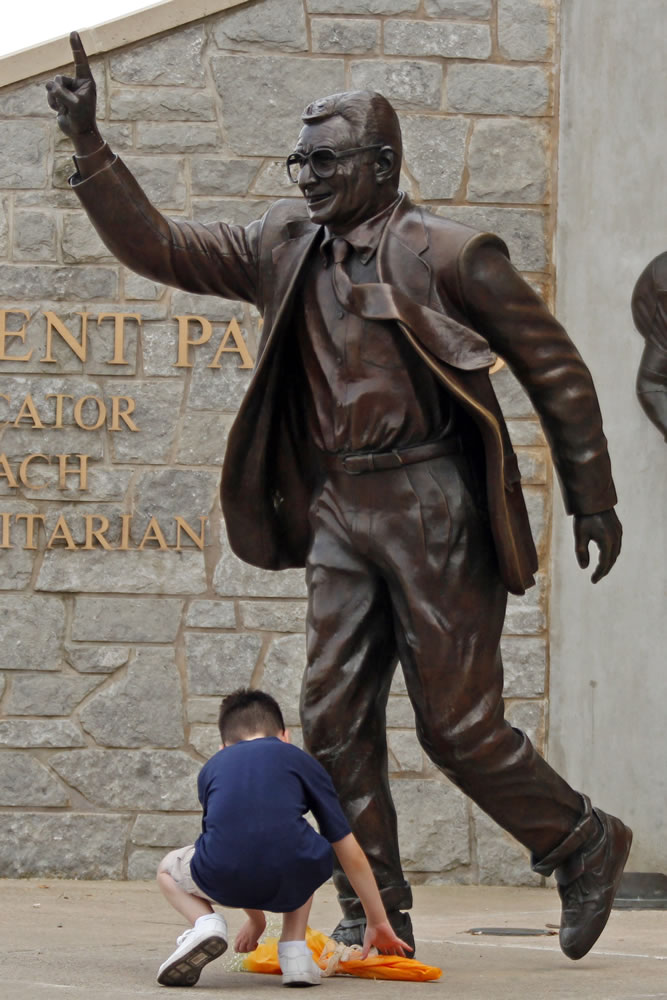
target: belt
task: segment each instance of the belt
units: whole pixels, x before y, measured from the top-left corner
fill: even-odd
[[[323,465],[330,472],[344,472],[351,475],[358,475],[374,471],[384,471],[448,455],[461,453],[461,442],[457,435],[443,440],[392,451],[346,454],[320,452]]]

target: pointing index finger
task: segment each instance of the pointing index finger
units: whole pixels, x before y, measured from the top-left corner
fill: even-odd
[[[85,51],[78,32],[72,32],[70,35],[70,43],[75,65],[75,78],[92,78],[92,73],[89,64],[88,58]]]

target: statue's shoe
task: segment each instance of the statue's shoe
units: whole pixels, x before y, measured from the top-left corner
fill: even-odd
[[[354,919],[343,918],[330,935],[333,939],[348,946],[357,945],[362,946],[367,923],[364,918]],[[387,914],[390,924],[400,939],[413,948],[408,957],[414,957],[415,942],[411,920],[409,913],[398,911],[391,911]]]
[[[593,810],[602,828],[599,838],[591,845],[580,849],[555,871],[562,907],[559,941],[562,950],[567,957],[576,961],[587,954],[602,932],[608,920],[632,842],[632,831],[618,819],[598,809]]]

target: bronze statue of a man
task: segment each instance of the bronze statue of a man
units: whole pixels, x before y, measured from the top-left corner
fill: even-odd
[[[654,258],[646,267],[636,282],[632,297],[632,312],[635,326],[646,341],[637,376],[636,390],[639,401],[646,414],[667,440],[667,251]]]
[[[621,528],[613,509],[616,500],[600,413],[590,374],[565,332],[511,265],[501,239],[430,215],[398,191],[402,141],[397,116],[385,97],[369,92],[337,94],[311,103],[287,168],[305,199],[277,201],[262,219],[244,227],[168,220],[152,206],[121,160],[105,145],[95,123],[95,86],[79,37],[72,35],[76,75],[49,83],[49,103],[75,146],[74,190],[106,245],[123,264],[152,279],[187,290],[253,302],[265,320],[256,369],[228,440],[222,480],[222,504],[231,546],[243,560],[272,570],[305,565],[309,597],[307,623],[308,664],[302,687],[301,710],[305,744],[330,772],[352,826],[371,862],[387,911],[400,937],[410,939],[411,892],[401,869],[395,813],[388,786],[385,711],[392,675],[400,658],[421,744],[433,762],[486,812],[531,851],[534,871],[556,875],[563,902],[560,945],[573,960],[588,952],[606,923],[631,843],[631,831],[570,787],[504,718],[499,645],[508,591],[519,594],[532,584],[537,563],[512,446],[489,377],[494,351],[505,359],[528,393],[542,421],[574,527],[578,562],[586,568],[591,540],[601,550],[593,582],[609,572],[620,550]],[[334,875],[344,916],[334,935],[350,943],[362,940],[364,913],[340,870]]]

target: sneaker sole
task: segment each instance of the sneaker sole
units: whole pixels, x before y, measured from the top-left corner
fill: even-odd
[[[222,955],[227,950],[227,942],[219,936],[212,936],[200,942],[191,950],[160,972],[157,981],[160,985],[169,986],[189,987],[196,984],[205,965]]]
[[[286,987],[301,988],[321,985],[320,980],[314,981],[304,978],[303,980],[299,979],[291,978],[287,981],[284,980],[282,985]]]

